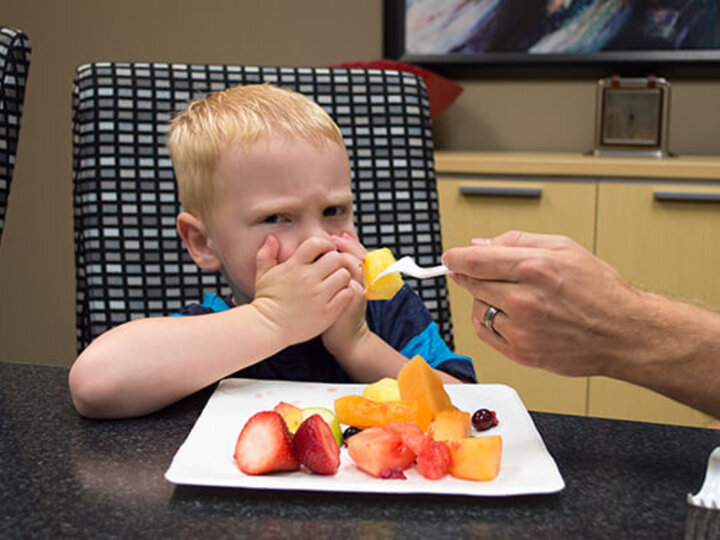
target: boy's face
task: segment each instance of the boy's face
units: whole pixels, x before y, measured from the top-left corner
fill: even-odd
[[[250,301],[255,294],[256,254],[268,235],[274,235],[280,242],[279,262],[283,262],[292,255],[301,243],[309,237],[338,235],[345,232],[357,238],[353,223],[350,169],[345,149],[329,141],[321,146],[316,146],[305,140],[273,137],[252,144],[249,148],[232,147],[223,152],[213,178],[216,188],[216,200],[209,225],[211,241],[238,303]]]

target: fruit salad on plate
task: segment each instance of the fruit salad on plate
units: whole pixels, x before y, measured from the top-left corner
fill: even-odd
[[[340,466],[342,444],[347,445],[347,454],[357,468],[373,477],[384,479],[404,479],[404,472],[413,466],[427,480],[438,480],[448,475],[465,480],[488,481],[496,477],[500,468],[502,452],[502,439],[500,435],[472,436],[472,428],[483,432],[498,425],[496,412],[481,408],[472,415],[454,406],[439,377],[421,356],[417,356],[403,366],[396,379],[382,379],[365,387],[360,395],[343,396],[334,400],[334,411],[321,407],[300,408],[284,401],[278,403],[273,410],[256,412],[243,426],[235,446],[234,458],[239,469],[246,474],[255,475],[301,469],[313,474],[334,475]]]

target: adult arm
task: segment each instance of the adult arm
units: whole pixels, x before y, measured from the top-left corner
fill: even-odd
[[[720,315],[707,309],[638,290],[632,287],[609,265],[567,237],[525,233],[513,231],[490,240],[477,240],[473,246],[450,249],[443,255],[443,261],[452,272],[451,278],[474,296],[472,319],[478,337],[509,358],[523,365],[543,368],[556,373],[573,376],[602,375],[641,385],[720,418],[720,321]],[[483,316],[489,304],[501,310],[494,322],[495,334],[483,325]]]

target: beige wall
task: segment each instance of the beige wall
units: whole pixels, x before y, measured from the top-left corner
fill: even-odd
[[[584,152],[592,149],[594,142],[596,80],[509,81],[497,80],[461,81],[465,91],[438,121],[435,127],[436,146],[442,149],[504,151],[539,151]],[[682,154],[720,155],[720,81],[673,80],[671,91],[669,146],[672,153]]]
[[[71,195],[71,88],[75,66],[92,61],[154,61],[264,65],[323,65],[344,60],[380,58],[382,51],[382,1],[377,0],[357,2],[330,0],[123,0],[3,0],[0,9],[0,23],[21,28],[30,36],[33,49],[19,149],[5,230],[0,247],[0,360],[69,365],[74,357],[74,280]],[[437,147],[448,149],[586,151],[593,145],[594,81],[518,81],[478,80],[461,81],[467,90],[436,124]],[[671,149],[676,152],[691,154],[720,154],[720,83],[695,81],[675,83],[672,108]]]

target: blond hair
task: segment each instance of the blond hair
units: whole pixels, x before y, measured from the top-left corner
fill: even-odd
[[[320,106],[300,93],[266,84],[256,84],[236,87],[210,94],[208,97],[191,102],[186,110],[177,114],[171,123],[167,142],[176,175],[180,200],[185,210],[203,219],[209,218],[214,199],[214,188],[212,178],[222,152],[234,144],[244,148],[261,139],[276,135],[301,138],[319,146],[329,141],[345,147],[342,135],[338,127],[330,117]]]

